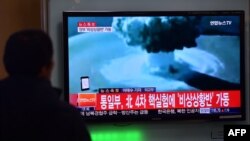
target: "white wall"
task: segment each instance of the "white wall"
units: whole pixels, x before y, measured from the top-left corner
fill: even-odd
[[[246,15],[246,51],[246,75],[249,79],[249,12],[249,0],[48,0],[48,16],[45,15],[44,22],[48,24],[48,31],[51,36],[54,43],[55,49],[55,58],[56,66],[54,71],[52,83],[56,86],[63,87],[63,57],[62,34],[62,11],[71,11],[75,10],[80,11],[134,11],[147,10],[151,11],[155,10],[162,11],[177,11],[181,10],[184,11],[189,10],[193,11],[198,10],[244,10]],[[108,124],[98,125],[90,125],[90,129],[94,131],[103,130],[111,126],[112,129],[119,130],[128,129],[132,127],[135,127],[142,132],[146,141],[166,141],[164,140],[173,141],[219,141],[224,139],[211,139],[211,132],[214,131],[217,133],[223,130],[223,125],[229,123],[249,123],[249,99],[249,80],[247,79],[246,83],[247,87],[246,94],[247,103],[246,107],[247,113],[247,120],[240,122],[226,122],[192,121],[179,121],[146,123],[134,123],[128,126],[115,126]]]

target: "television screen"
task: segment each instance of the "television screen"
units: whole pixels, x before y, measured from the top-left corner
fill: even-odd
[[[113,120],[125,121],[134,120],[155,120],[178,119],[211,119],[215,120],[226,119],[245,119],[244,98],[244,77],[245,73],[244,60],[244,11],[163,11],[159,12],[148,11],[146,12],[63,12],[63,28],[65,59],[65,98],[73,105],[79,109],[86,120]]]

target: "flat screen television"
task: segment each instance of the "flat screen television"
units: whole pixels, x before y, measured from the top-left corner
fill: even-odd
[[[244,11],[165,11],[97,12],[73,12],[65,11],[63,14],[63,35],[65,58],[65,99],[80,110],[84,118],[91,121],[124,121],[147,120],[189,119],[194,120],[198,119],[203,120],[241,120],[245,118],[245,89],[244,18]]]

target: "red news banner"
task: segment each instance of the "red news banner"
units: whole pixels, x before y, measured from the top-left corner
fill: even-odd
[[[96,110],[132,110],[155,109],[178,108],[231,108],[240,107],[241,104],[240,91],[203,91],[181,92],[154,92],[146,93],[148,92],[142,93],[108,93],[100,94],[102,93],[94,94],[78,94],[77,102],[79,107],[95,107]]]

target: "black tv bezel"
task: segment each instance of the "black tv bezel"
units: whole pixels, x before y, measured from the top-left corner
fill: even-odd
[[[123,115],[117,116],[107,116],[99,117],[101,116],[93,117],[84,117],[84,119],[90,122],[122,122],[145,121],[150,121],[155,120],[159,121],[174,120],[198,120],[221,121],[241,121],[246,120],[246,88],[245,84],[246,78],[245,79],[246,74],[245,57],[246,56],[245,51],[246,50],[245,43],[245,14],[243,10],[239,10],[227,11],[224,10],[220,11],[63,11],[62,16],[63,14],[63,36],[64,58],[64,100],[69,103],[69,75],[68,52],[68,17],[80,17],[87,16],[85,17],[92,16],[102,17],[113,16],[179,16],[177,15],[186,16],[196,16],[194,15],[210,16],[214,15],[221,16],[239,16],[240,18],[240,67],[241,101],[241,112],[240,116],[234,117],[232,114],[232,118],[220,118],[225,115],[207,114],[199,114],[167,115],[153,115],[121,116]]]

